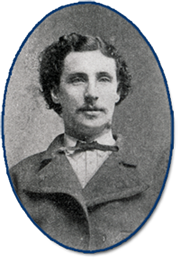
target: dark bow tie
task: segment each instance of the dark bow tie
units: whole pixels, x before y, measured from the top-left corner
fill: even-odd
[[[97,150],[106,151],[110,151],[117,152],[119,150],[118,146],[112,146],[99,144],[97,141],[94,141],[90,143],[83,143],[79,141],[78,141],[75,147],[71,147],[66,149],[77,151],[78,151],[95,150],[93,149]]]

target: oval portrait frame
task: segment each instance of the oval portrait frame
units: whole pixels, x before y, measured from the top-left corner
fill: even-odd
[[[10,168],[25,158],[44,150],[58,133],[58,129],[63,131],[62,122],[60,119],[60,125],[56,127],[57,116],[49,110],[47,119],[51,120],[48,128],[46,119],[39,121],[47,109],[42,97],[39,92],[38,75],[38,62],[37,58],[40,52],[47,46],[58,39],[57,35],[60,30],[57,29],[60,23],[62,29],[59,36],[75,31],[74,28],[78,25],[77,33],[97,35],[102,29],[102,25],[97,28],[95,22],[91,29],[88,23],[90,16],[86,18],[85,24],[85,14],[82,21],[78,21],[84,11],[87,10],[96,17],[98,16],[104,24],[107,16],[109,20],[113,19],[110,27],[116,26],[111,32],[107,31],[104,36],[102,32],[100,36],[108,42],[108,34],[111,33],[110,42],[117,47],[119,42],[121,44],[120,51],[122,51],[122,56],[127,63],[131,73],[134,88],[139,83],[130,96],[122,103],[125,108],[132,108],[129,110],[124,110],[125,113],[120,110],[115,111],[114,130],[121,130],[127,137],[134,146],[134,153],[140,158],[143,163],[140,167],[140,172],[145,182],[150,183],[151,177],[143,175],[152,171],[156,172],[156,165],[151,167],[153,159],[159,159],[159,154],[162,150],[168,148],[169,150],[167,167],[163,166],[161,172],[165,172],[163,178],[160,191],[152,208],[148,215],[132,234],[121,241],[107,248],[89,251],[76,249],[59,242],[51,237],[35,223],[22,204],[17,194],[11,181],[14,193],[21,207],[34,225],[48,238],[64,248],[85,253],[93,253],[108,250],[120,245],[136,234],[149,218],[153,212],[162,194],[168,174],[172,155],[173,145],[173,114],[167,82],[159,60],[151,45],[140,31],[136,29],[123,18],[119,15],[108,9],[97,5],[83,4],[64,8],[49,16],[41,23],[28,39],[16,61],[8,88],[6,101],[5,122],[6,155]],[[26,143],[26,139],[30,134],[32,130],[26,130],[31,126],[36,127],[42,131],[42,127],[48,132],[40,139],[40,143],[34,142],[39,147],[34,151],[33,147],[27,154],[27,151],[32,143],[32,139],[37,130],[36,128],[27,143],[25,149],[23,148]],[[10,146],[12,133],[6,134],[14,124],[19,130],[15,129],[17,136],[21,137],[22,132],[27,134],[23,138],[24,142],[17,148],[19,142],[18,137],[13,148]],[[142,118],[144,122],[148,114],[148,110],[151,110],[150,125],[146,127],[147,123],[145,122],[141,129],[135,120]],[[132,43],[133,37],[129,40],[127,40],[130,33],[126,32],[125,28],[131,28],[132,32],[136,35],[134,43]],[[9,107],[15,94],[10,92],[18,87],[20,91],[16,92],[14,107]],[[140,48],[136,50],[138,54],[134,56],[135,46],[130,56],[127,50],[131,50],[133,45],[139,45],[141,43]],[[152,87],[153,91],[147,88],[151,86],[151,74],[157,87]],[[117,28],[122,30],[120,39],[116,39],[116,32]],[[150,109],[150,105],[156,105],[158,100],[160,100],[159,106],[156,110]],[[146,61],[150,64],[143,66],[151,69],[147,74],[147,69],[143,71],[142,64]],[[67,28],[65,30],[68,13],[72,15]],[[43,45],[40,46],[37,38],[37,34],[41,34],[39,39],[43,39]],[[157,100],[153,103],[153,92],[156,92]],[[153,134],[149,134],[150,126],[154,127]],[[166,106],[166,112],[156,113]],[[140,110],[135,111],[138,107],[140,103],[144,103]],[[146,57],[140,56],[143,51],[148,53]],[[156,114],[160,122],[158,123],[153,119]],[[116,119],[126,119],[126,125],[124,126],[122,121]],[[118,27],[118,16],[121,21],[122,25]],[[25,73],[26,78],[22,84],[20,84]],[[164,153],[167,165],[167,152],[164,151]],[[49,32],[53,29],[54,31],[50,34],[44,34],[44,32]],[[146,87],[142,84],[145,79],[147,80]],[[12,112],[16,112],[13,116],[13,123],[11,120]],[[21,118],[21,112],[23,107],[24,116]],[[136,136],[130,135],[133,129]],[[143,155],[149,147],[148,154]],[[161,94],[163,89],[167,93]],[[149,95],[151,101],[147,103]],[[20,97],[24,104],[20,104]],[[40,134],[39,132],[36,138],[38,140]],[[49,135],[50,129],[54,131]],[[106,28],[107,21],[104,27],[104,32]],[[135,100],[137,105],[132,105]],[[74,25],[71,19],[75,19]],[[132,115],[133,110],[135,113],[133,118]],[[16,155],[16,159],[13,159],[13,155]],[[26,107],[28,101],[30,106]],[[137,61],[138,55],[141,58]],[[27,75],[32,73],[32,77]],[[158,86],[159,81],[162,86]],[[133,100],[133,96],[138,98]],[[160,126],[159,131],[156,127]],[[154,138],[159,135],[158,139]],[[52,36],[55,31],[54,38]],[[144,101],[142,98],[144,93]],[[166,128],[169,128],[167,133]],[[147,139],[148,135],[151,138]],[[22,68],[25,68],[23,72]],[[141,130],[139,134],[138,130]],[[22,152],[25,152],[24,156]]]

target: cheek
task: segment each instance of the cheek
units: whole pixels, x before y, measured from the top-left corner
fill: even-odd
[[[78,106],[82,104],[82,98],[83,100],[81,93],[82,92],[80,92],[76,89],[72,89],[70,90],[63,90],[63,92],[61,94],[61,104],[65,106],[63,107],[69,108],[73,108]]]
[[[117,102],[117,98],[119,98],[119,96],[116,91],[116,89],[112,88],[114,89],[110,88],[105,88],[107,89],[101,90],[100,97],[101,95],[101,101],[107,104],[107,105],[111,105],[113,108],[113,105]]]

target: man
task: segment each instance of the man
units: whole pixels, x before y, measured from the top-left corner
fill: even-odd
[[[81,250],[98,250],[107,248],[116,244],[126,238],[140,226],[149,213],[157,196],[139,177],[136,160],[131,149],[121,135],[112,135],[112,120],[115,106],[126,97],[130,89],[130,77],[125,63],[118,54],[115,48],[98,37],[83,36],[74,33],[66,36],[60,37],[59,41],[46,48],[41,56],[40,69],[40,82],[42,86],[42,92],[47,103],[64,121],[65,133],[60,135],[54,140],[46,151],[27,158],[12,168],[10,172],[16,192],[22,204],[35,223],[52,239],[68,247]]]

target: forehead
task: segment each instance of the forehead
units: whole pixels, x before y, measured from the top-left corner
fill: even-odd
[[[108,72],[112,74],[116,74],[116,64],[114,59],[112,58],[107,57],[104,55],[98,50],[94,51],[74,52],[69,53],[65,59],[64,62],[64,72],[77,72],[94,73],[103,71]]]

